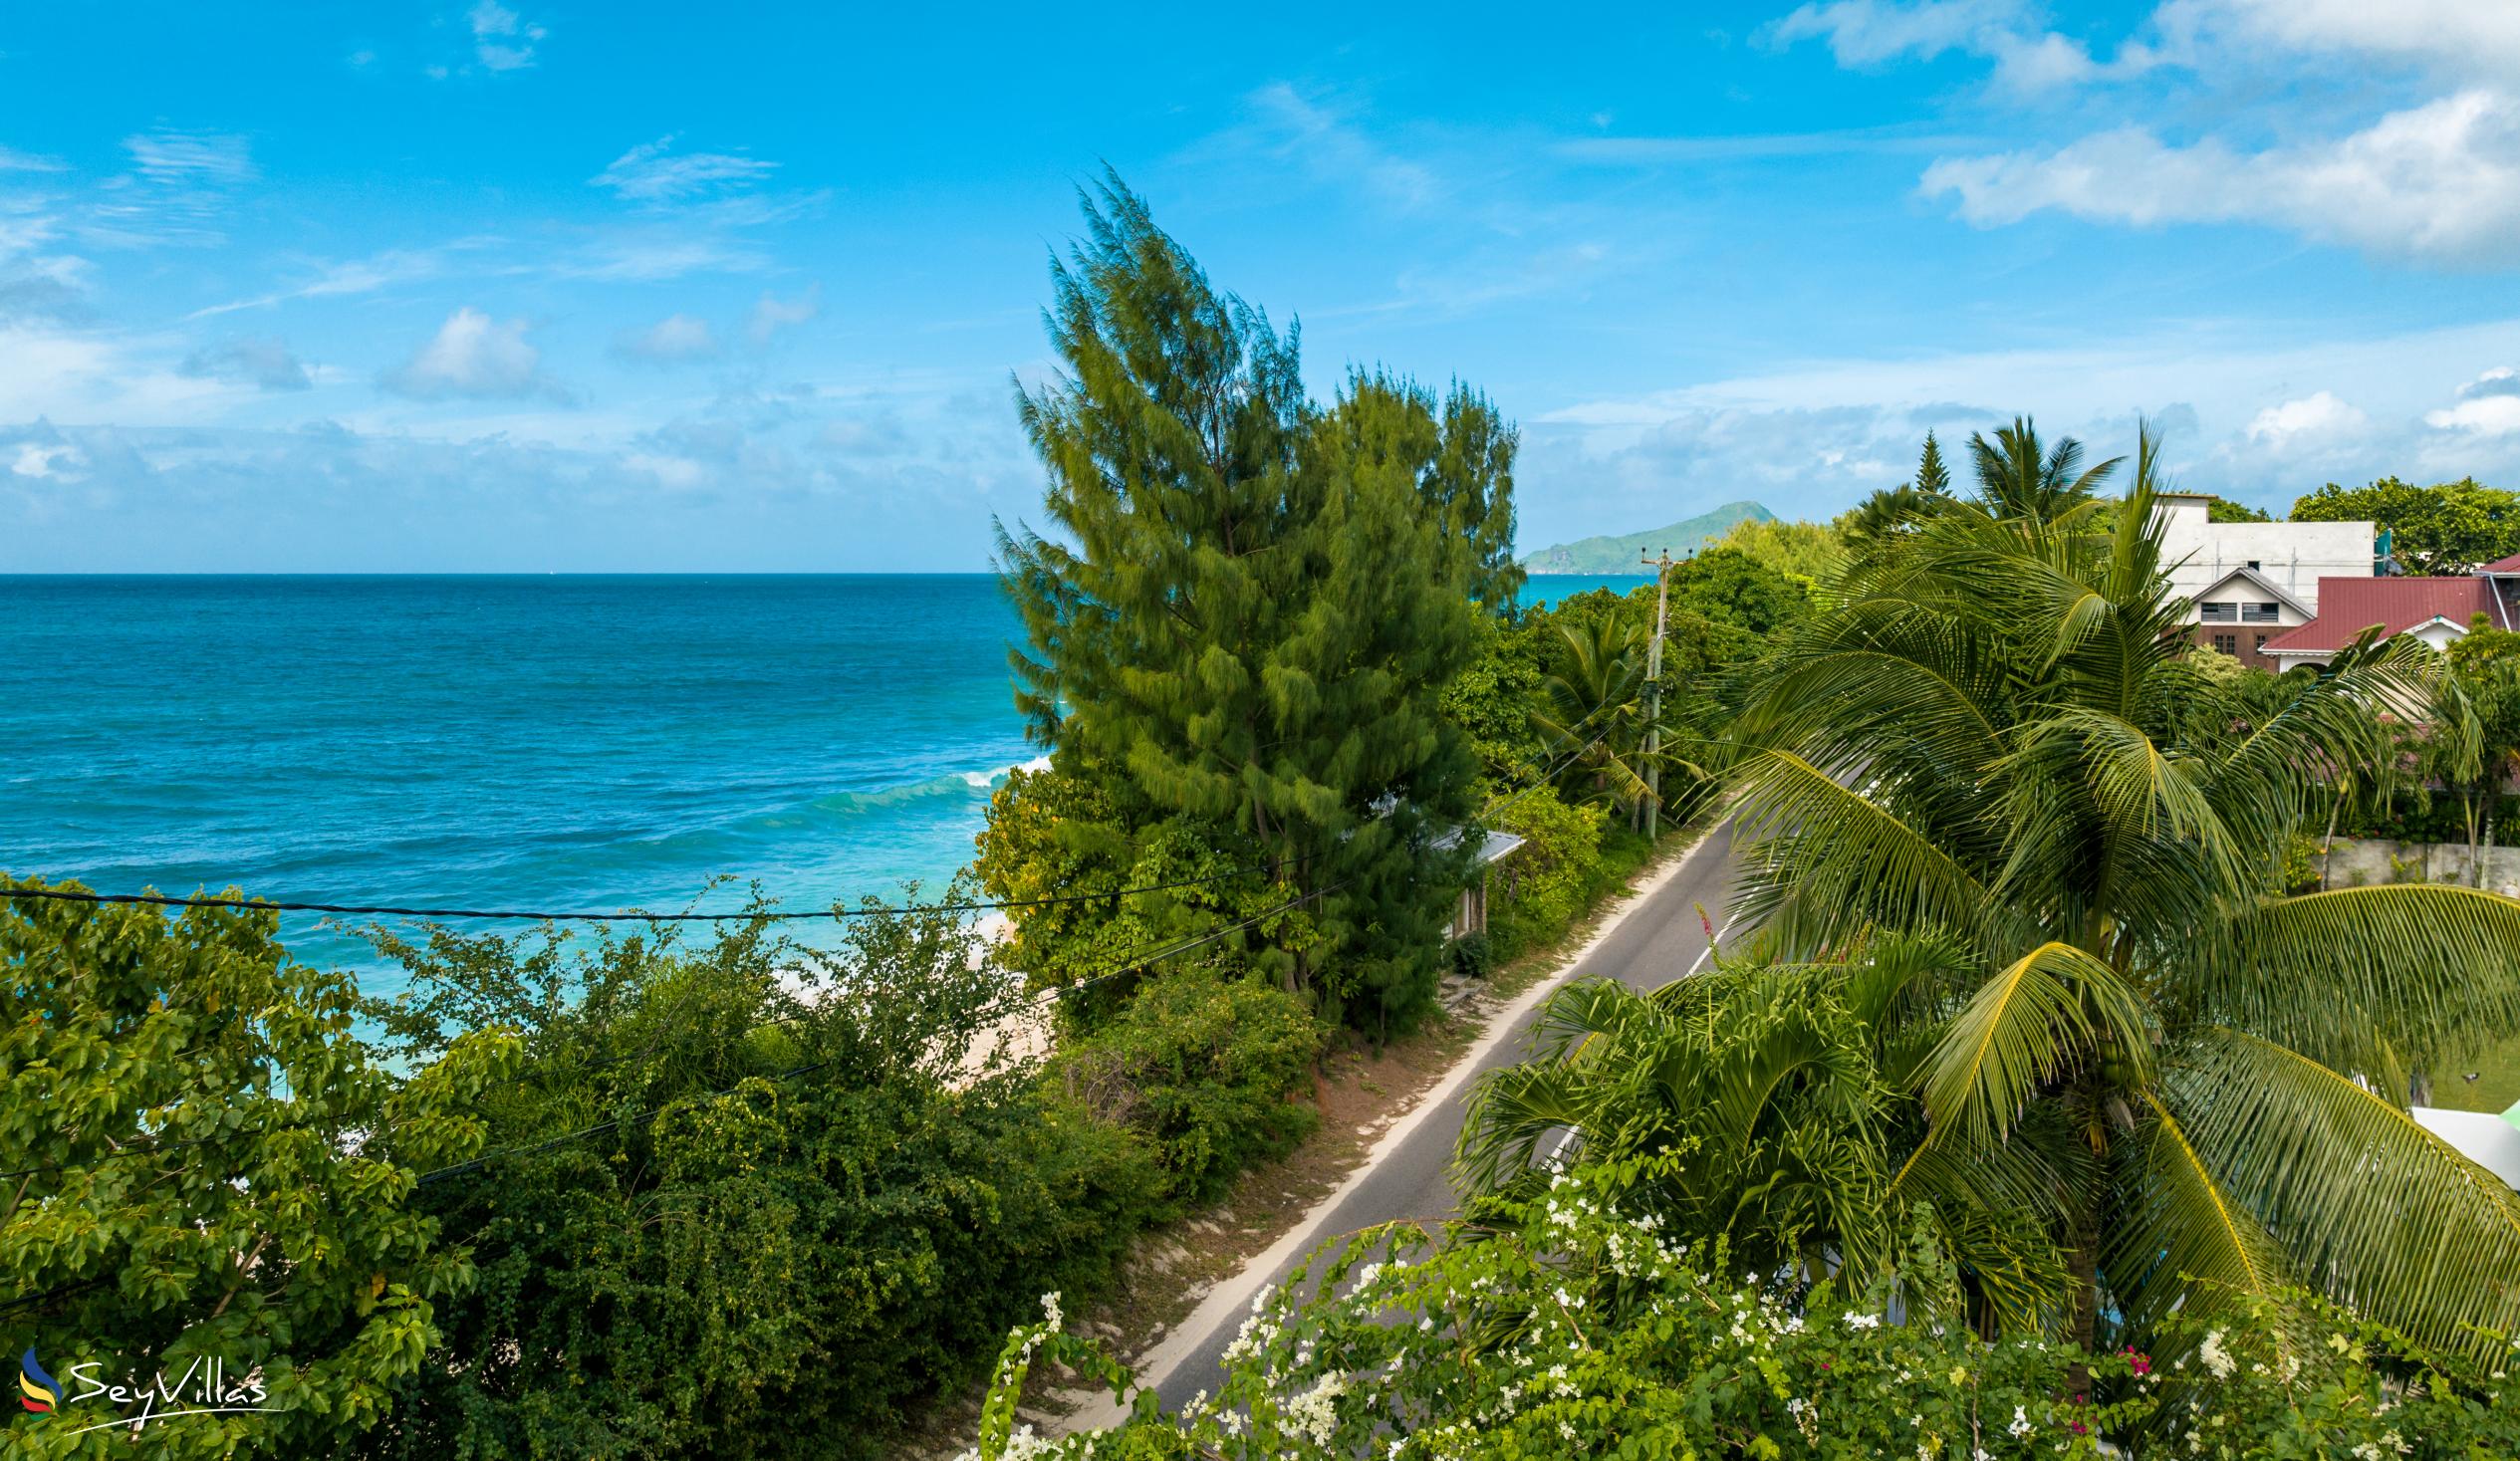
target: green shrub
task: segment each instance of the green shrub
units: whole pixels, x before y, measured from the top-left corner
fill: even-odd
[[[1171,1195],[1179,1205],[1212,1201],[1239,1170],[1254,1160],[1281,1154],[1309,1131],[1316,1116],[1310,1106],[1290,1100],[1321,1051],[1322,1033],[1301,998],[1272,986],[1199,968],[1173,971],[1143,985],[1119,1018],[1064,1050],[1054,1061],[1051,1083],[1094,1118],[1137,1132],[1151,1143]]]
[[[1489,932],[1494,960],[1502,962],[1562,937],[1602,888],[1601,853],[1610,812],[1600,805],[1569,805],[1545,785],[1510,797],[1495,813],[1495,826],[1525,838],[1524,846],[1488,870]]]
[[[910,1411],[972,1375],[1006,1331],[1046,1290],[1093,1291],[1169,1194],[1169,1183],[1140,1137],[1095,1120],[1040,1085],[1037,1069],[970,1065],[969,1038],[1004,1012],[1007,983],[950,915],[861,916],[835,955],[786,947],[745,926],[696,948],[648,934],[575,944],[438,935],[424,947],[392,945],[411,964],[419,997],[384,1017],[415,1061],[428,1059],[438,1027],[498,1023],[518,1031],[529,1055],[524,1078],[493,1093],[484,1109],[505,1156],[421,1189],[419,1206],[472,1252],[479,1282],[439,1308],[443,1339],[400,1394],[396,1426],[370,1436],[367,1453],[409,1458],[877,1456]]]
[[[182,912],[0,896],[0,1299],[10,1358],[29,1355],[59,1383],[49,1413],[13,1405],[0,1425],[6,1455],[194,1457],[331,1455],[394,1410],[394,1385],[421,1367],[444,1306],[469,1275],[460,1243],[409,1202],[416,1171],[477,1153],[484,1134],[475,1106],[514,1071],[513,1044],[487,1034],[462,1041],[420,1078],[400,1082],[352,1035],[356,998],[348,978],[294,963],[276,939],[277,913],[198,908]],[[130,1434],[105,1423],[135,1410],[88,1386],[197,1383],[216,1360],[233,1386],[253,1377],[274,1411],[189,1415]],[[44,884],[0,877],[0,892]]]
[[[1440,1241],[1403,1222],[1329,1245],[1284,1287],[1265,1294],[1225,1359],[1220,1383],[1173,1415],[1145,1405],[1117,1429],[1044,1440],[1019,1430],[1013,1408],[1030,1365],[1049,1359],[1125,1389],[1130,1374],[1048,1314],[1006,1343],[974,1453],[979,1460],[1160,1461],[1209,1456],[1222,1461],[1569,1457],[2091,1457],[2129,1454],[2217,1458],[2469,1458],[2520,1454],[2520,1415],[2499,1405],[2499,1378],[2426,1353],[2299,1295],[2167,1325],[2171,1353],[2090,1353],[2040,1339],[1986,1342],[1957,1318],[1970,1302],[1916,1212],[1890,1277],[1858,1294],[1802,1274],[1745,1274],[1722,1237],[1684,1247],[1639,1197],[1639,1177],[1670,1176],[1690,1155],[1668,1151],[1658,1158],[1581,1168],[1527,1201],[1493,1202]]]

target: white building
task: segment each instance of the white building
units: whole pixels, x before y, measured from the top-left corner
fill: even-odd
[[[2321,578],[2373,577],[2376,567],[2376,525],[2369,521],[2290,523],[2215,523],[2210,520],[2210,494],[2164,493],[2156,498],[2156,519],[2161,525],[2164,557],[2173,592],[2192,602],[2189,618],[2196,640],[2272,670],[2283,667],[2260,654],[2263,644],[2318,617]]]

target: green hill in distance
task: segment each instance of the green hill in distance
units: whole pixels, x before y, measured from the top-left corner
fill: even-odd
[[[1774,521],[1774,515],[1757,502],[1744,500],[1727,503],[1667,527],[1621,536],[1599,536],[1537,550],[1521,560],[1525,571],[1536,574],[1616,575],[1643,573],[1642,556],[1668,549],[1675,558],[1690,554],[1743,521]]]

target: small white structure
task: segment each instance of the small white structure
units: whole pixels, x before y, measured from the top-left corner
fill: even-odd
[[[2166,492],[2157,496],[2155,512],[2173,592],[2191,602],[2189,620],[2193,639],[2271,670],[2282,667],[2260,656],[2260,646],[2318,616],[2321,578],[2372,577],[2377,569],[2375,524],[2368,521],[2292,523],[2215,523],[2210,520],[2211,495]]]
[[[1488,884],[1490,867],[1524,846],[1525,839],[1517,835],[1499,831],[1489,831],[1473,854],[1473,876],[1462,892],[1447,936],[1456,940],[1474,933],[1485,933],[1488,922]],[[1433,845],[1439,849],[1449,849],[1459,843],[1460,831],[1456,829],[1434,839]]]
[[[2512,1124],[2510,1111],[2500,1115],[2447,1108],[2415,1106],[2408,1110],[2413,1119],[2472,1161],[2516,1189],[2520,1189],[2520,1128]]]

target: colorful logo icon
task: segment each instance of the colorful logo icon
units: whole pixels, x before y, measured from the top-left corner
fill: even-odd
[[[45,1370],[31,1345],[23,1352],[21,1360],[21,1403],[25,1410],[36,1413],[51,1413],[61,1402],[63,1393],[57,1380]]]

